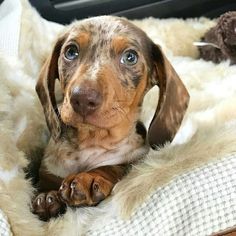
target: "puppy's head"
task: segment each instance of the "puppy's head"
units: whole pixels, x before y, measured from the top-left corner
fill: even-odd
[[[123,122],[127,122],[133,125],[137,121],[140,108],[145,93],[154,85],[158,85],[160,89],[159,102],[148,132],[148,138],[151,145],[159,145],[172,140],[180,125],[188,104],[189,96],[184,86],[176,73],[162,52],[160,48],[151,41],[144,32],[126,20],[116,17],[105,16],[87,19],[73,24],[58,40],[50,56],[42,69],[36,88],[39,97],[43,106],[48,126],[55,140],[61,136],[61,123],[77,128],[84,124],[103,129],[109,129],[119,125]],[[59,79],[64,97],[63,103],[59,112],[56,104],[54,92],[55,79]]]

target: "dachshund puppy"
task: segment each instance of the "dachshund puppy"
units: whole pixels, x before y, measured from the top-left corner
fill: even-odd
[[[180,125],[188,105],[189,97],[187,90],[162,52],[159,46],[155,45],[142,30],[123,18],[108,16],[100,16],[73,23],[58,40],[42,69],[36,86],[36,90],[43,107],[48,127],[51,133],[51,139],[45,152],[40,169],[40,191],[49,191],[38,195],[33,202],[33,212],[39,215],[41,219],[46,220],[60,213],[64,212],[65,206],[94,206],[107,197],[116,183],[126,174],[131,164],[136,162],[148,152],[149,146],[154,148],[173,139]],[[150,126],[147,133],[139,118],[143,99],[148,90],[157,84],[160,89],[158,105]],[[63,97],[62,105],[57,105],[54,93],[55,79],[59,80]]]

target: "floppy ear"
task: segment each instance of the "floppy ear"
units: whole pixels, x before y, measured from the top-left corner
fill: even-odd
[[[60,53],[61,47],[64,41],[65,37],[63,37],[58,40],[51,54],[46,61],[41,70],[38,81],[36,85],[36,91],[42,104],[47,124],[47,125],[52,136],[55,141],[59,139],[61,135],[62,129],[62,124],[57,106],[54,92],[55,86],[55,82],[58,77],[58,60]]]
[[[185,113],[188,106],[189,99],[189,95],[184,85],[170,63],[164,55],[161,50],[157,45],[153,45],[152,52],[152,58],[154,65],[152,79],[152,84],[159,86],[160,91],[158,104],[153,118],[150,125],[148,132],[148,138],[150,146],[154,148],[159,145],[163,145],[166,141],[172,141],[181,124],[183,118]]]

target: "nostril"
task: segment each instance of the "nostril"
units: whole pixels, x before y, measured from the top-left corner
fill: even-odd
[[[95,102],[91,102],[91,101],[87,104],[91,107],[96,107],[96,103]]]
[[[80,106],[80,102],[77,100],[75,100],[74,103],[75,106],[79,107]]]

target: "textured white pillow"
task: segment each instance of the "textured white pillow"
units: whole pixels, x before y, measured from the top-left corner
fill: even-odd
[[[116,218],[111,219],[97,227],[93,225],[86,235],[93,236],[127,235],[132,236],[142,235],[165,236],[200,236],[211,235],[222,230],[236,226],[236,154],[213,163],[208,164],[203,167],[199,168],[181,175],[169,182],[166,186],[158,188],[136,211],[129,220],[123,220]]]
[[[19,37],[20,35],[21,16],[22,8],[20,1],[21,0],[5,0],[0,6],[0,52],[4,55],[15,57],[18,56]]]

